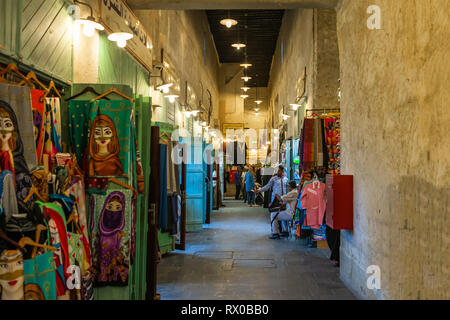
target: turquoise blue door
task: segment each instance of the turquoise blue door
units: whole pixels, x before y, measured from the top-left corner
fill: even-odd
[[[191,146],[191,163],[187,163],[186,178],[186,232],[200,231],[203,227],[205,211],[204,197],[205,187],[204,189],[205,181],[202,158],[203,146],[203,141],[199,138],[193,138],[193,142]]]
[[[213,169],[212,163],[213,153],[213,146],[214,145],[210,144],[203,143],[203,169],[205,178],[207,177],[208,167],[209,166],[210,166],[211,174],[211,180],[209,184],[205,181],[204,186],[204,194],[205,204],[204,217],[203,221],[205,222],[206,220],[207,208],[207,204],[209,207],[209,212],[212,213],[213,193],[212,173]],[[210,188],[209,197],[209,202],[207,198],[208,193],[208,187]],[[208,160],[208,154],[210,154],[210,158]]]

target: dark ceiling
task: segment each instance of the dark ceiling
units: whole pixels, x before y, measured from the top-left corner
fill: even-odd
[[[270,69],[281,25],[284,10],[208,10],[206,11],[218,54],[221,63],[244,63],[246,51],[248,62],[254,65],[248,68],[247,72],[253,79],[249,80],[246,86],[253,87],[265,87],[268,85]],[[221,20],[228,17],[237,20],[238,24],[229,29],[219,23]],[[230,46],[238,40],[238,31],[239,33],[239,40],[248,46],[239,50]]]

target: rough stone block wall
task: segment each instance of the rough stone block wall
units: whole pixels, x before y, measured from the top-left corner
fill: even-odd
[[[448,130],[450,119],[450,65],[449,61],[450,43],[450,1],[446,0],[342,0],[339,5],[337,22],[341,68],[342,156],[342,173],[354,175],[355,216],[353,232],[343,232],[341,251],[341,278],[359,297],[394,299],[450,299],[450,213],[450,136]],[[368,291],[366,268],[371,265],[378,265],[381,270],[381,290]],[[365,12],[370,5],[378,5],[381,10],[381,30],[368,30],[366,23],[370,15]]]
[[[219,120],[219,85],[218,81],[219,71],[219,64],[218,57],[205,11],[197,10],[135,10],[134,12],[143,24],[147,31],[151,34],[153,47],[153,59],[161,60],[161,49],[164,49],[164,54],[170,57],[176,71],[180,78],[181,92],[179,100],[184,105],[185,97],[185,80],[191,86],[198,100],[202,99],[205,106],[209,103],[208,99],[207,88],[211,94],[213,108],[212,112],[210,125],[213,126],[215,119]],[[206,60],[203,55],[204,41],[206,42]]]
[[[315,32],[315,67],[316,69],[314,83],[314,87],[315,101],[314,108],[339,108],[338,96],[339,80],[339,56],[336,25],[336,10],[315,10],[314,28]]]
[[[303,70],[306,66],[306,92],[305,94],[308,98],[308,107],[313,106],[314,102],[314,89],[313,82],[315,69],[314,60],[314,38],[313,23],[314,9],[298,9],[296,10],[287,10],[284,16],[271,68],[269,84],[268,88],[271,110],[274,121],[274,127],[277,128],[280,120],[279,114],[283,112],[282,108],[284,104],[284,112],[292,116],[288,121],[288,136],[295,136],[299,135],[299,129],[297,115],[303,119],[304,110],[299,110],[296,117],[293,111],[290,111],[290,104],[295,102],[297,96],[296,87],[297,81],[302,75]],[[281,43],[283,43],[284,51],[284,58],[281,62]],[[278,95],[278,103],[275,102]]]

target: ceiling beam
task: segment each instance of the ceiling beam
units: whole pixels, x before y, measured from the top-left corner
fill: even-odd
[[[231,10],[238,9],[244,9],[248,10],[253,9],[261,9],[265,10],[284,9],[311,8],[334,8],[339,0],[215,0],[163,0],[127,0],[128,5],[134,10],[154,9],[165,10],[220,10],[227,9]]]

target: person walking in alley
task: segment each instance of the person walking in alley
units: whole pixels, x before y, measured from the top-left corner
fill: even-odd
[[[254,193],[255,185],[255,173],[254,169],[251,165],[245,177],[245,186],[247,194],[248,206],[251,207],[258,207],[255,202],[255,191]]]
[[[236,191],[235,196],[235,200],[239,200],[240,195],[241,191],[241,176],[242,172],[241,167],[238,167],[236,172],[235,173],[234,179],[235,183]]]

